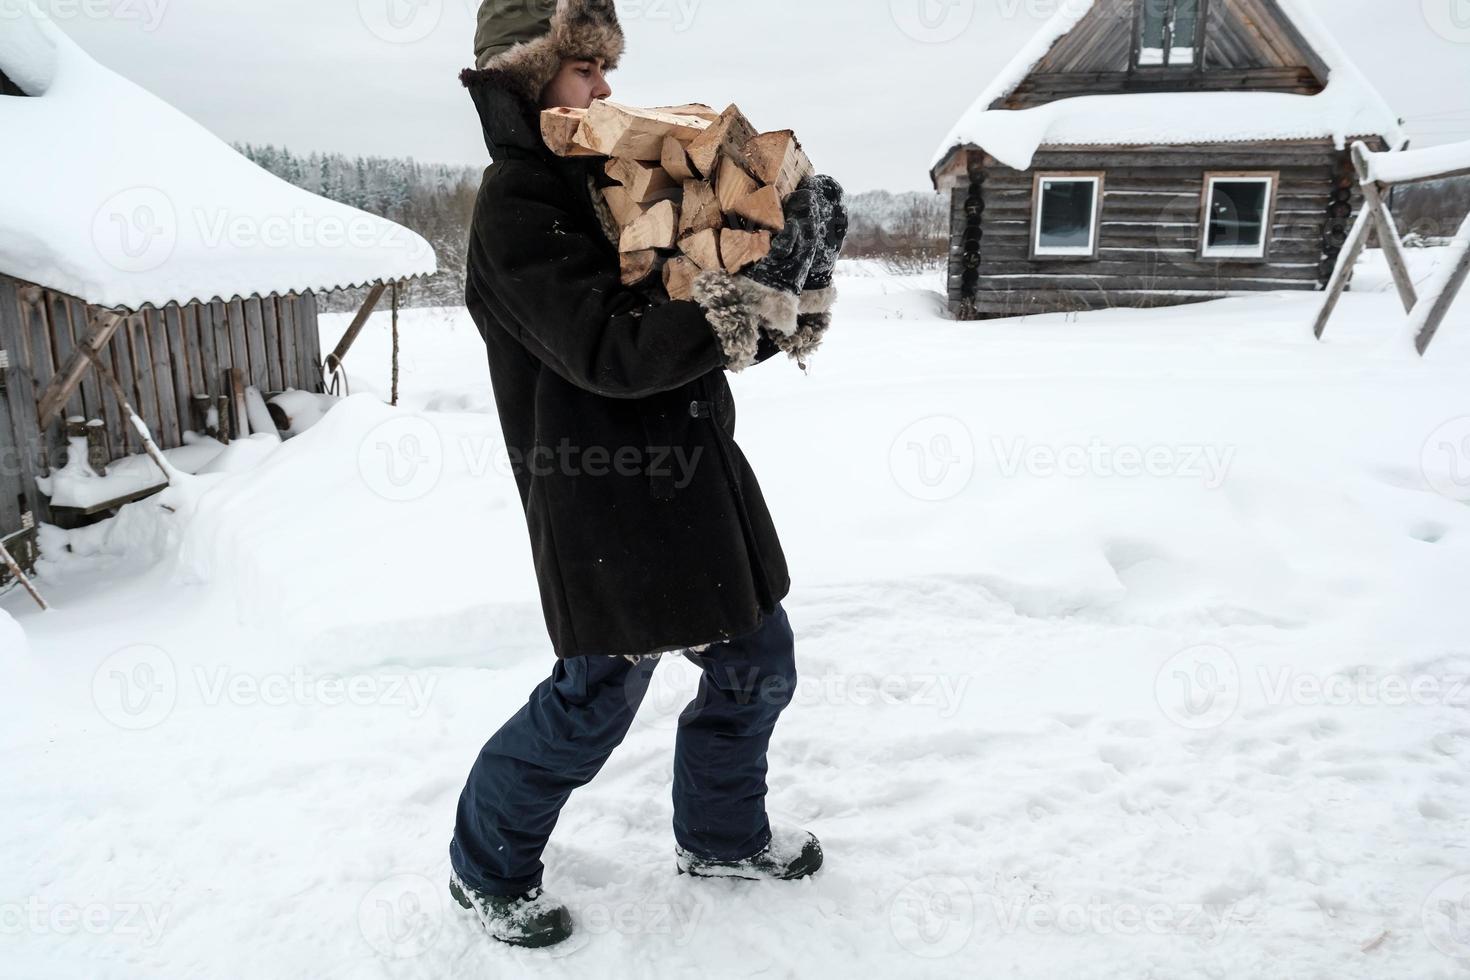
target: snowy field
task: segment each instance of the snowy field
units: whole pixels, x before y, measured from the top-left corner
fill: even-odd
[[[770,813],[820,836],[827,864],[815,878],[791,883],[696,881],[674,874],[670,787],[674,723],[698,676],[683,659],[665,659],[632,733],[596,781],[573,796],[547,853],[547,890],[573,908],[578,938],[549,952],[495,945],[446,897],[447,847],[459,787],[481,744],[552,667],[515,488],[502,462],[481,341],[463,310],[411,311],[403,328],[403,409],[386,407],[388,326],[377,316],[350,357],[355,395],[247,471],[201,477],[70,540],[52,534],[40,582],[56,609],[41,615],[15,590],[1,598],[0,976],[22,978],[980,977],[1155,980],[1446,980],[1470,976],[1470,509],[1470,304],[1462,303],[1423,362],[1410,355],[1382,268],[1370,263],[1321,345],[1309,333],[1320,295],[1278,294],[1168,310],[961,324],[942,319],[938,276],[904,279],[848,264],[832,335],[807,377],[783,357],[735,378],[742,445],[758,472],[790,558],[801,685],[771,744]],[[1418,251],[1416,276],[1428,277],[1437,253]],[[342,316],[324,323],[324,347],[346,326]]]

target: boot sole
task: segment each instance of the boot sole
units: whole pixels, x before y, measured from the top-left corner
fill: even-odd
[[[570,939],[573,935],[570,931],[564,936],[551,936],[529,937],[523,940],[509,939],[497,935],[486,927],[486,934],[496,941],[518,948],[544,948],[557,945]],[[451,880],[450,891],[455,901],[464,909],[475,913],[478,921],[484,926],[482,915],[468,896]]]

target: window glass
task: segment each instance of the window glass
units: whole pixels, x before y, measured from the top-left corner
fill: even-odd
[[[1040,183],[1035,251],[1039,254],[1064,255],[1091,255],[1093,250],[1098,183],[1097,178],[1043,178]]]
[[[1141,6],[1138,64],[1142,66],[1189,66],[1194,64],[1196,59],[1195,47],[1202,0],[1138,0]]]
[[[1205,255],[1215,257],[1263,257],[1269,211],[1271,183],[1270,178],[1211,178]]]

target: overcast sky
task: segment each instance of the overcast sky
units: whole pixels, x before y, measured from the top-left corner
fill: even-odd
[[[795,128],[818,167],[837,176],[850,191],[927,189],[927,167],[938,142],[989,79],[1065,0],[617,0],[629,47],[621,68],[610,76],[615,100],[645,105],[699,101],[719,108],[736,101],[759,129]],[[38,0],[68,33],[100,61],[154,91],[229,141],[273,143],[297,150],[410,156],[429,161],[483,165],[488,159],[472,107],[455,75],[471,62],[475,0]],[[1470,138],[1470,0],[1308,0],[1330,18],[1343,45],[1409,124],[1417,146]]]

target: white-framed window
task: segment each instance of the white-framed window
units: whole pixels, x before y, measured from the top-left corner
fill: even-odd
[[[1091,257],[1097,254],[1099,222],[1104,176],[1100,173],[1038,173],[1035,178],[1032,247],[1032,255],[1038,257]]]
[[[1140,67],[1193,67],[1198,59],[1197,47],[1202,10],[1205,0],[1138,0],[1140,7],[1138,16],[1139,32],[1136,63]]]
[[[1202,256],[1206,258],[1229,259],[1260,259],[1265,257],[1269,241],[1277,179],[1276,174],[1254,173],[1206,173],[1202,235]]]

